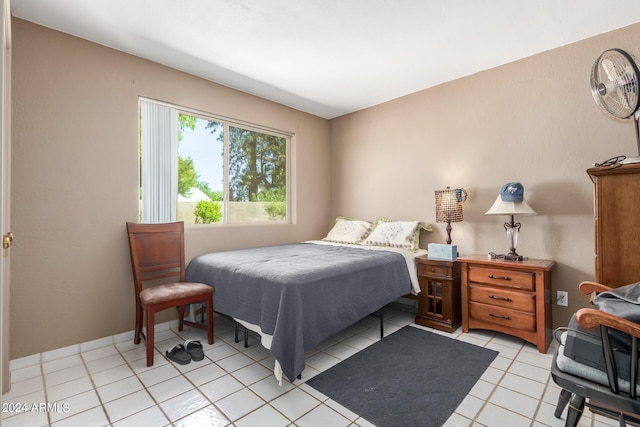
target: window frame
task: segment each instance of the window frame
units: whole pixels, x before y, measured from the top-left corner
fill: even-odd
[[[178,114],[188,115],[203,120],[219,122],[223,125],[223,212],[222,221],[208,224],[184,224],[188,226],[209,226],[272,225],[289,225],[294,223],[293,207],[294,207],[292,186],[294,169],[292,155],[294,151],[293,146],[295,142],[295,133],[228,117],[170,103],[150,98],[138,96],[138,112],[142,101],[159,104],[172,109]],[[285,150],[286,160],[285,164],[286,206],[286,214],[284,220],[262,221],[229,221],[229,197],[230,191],[229,182],[229,127],[234,127],[253,132],[261,133],[285,139]],[[142,175],[142,163],[139,157],[139,175]],[[143,155],[139,147],[139,156]]]

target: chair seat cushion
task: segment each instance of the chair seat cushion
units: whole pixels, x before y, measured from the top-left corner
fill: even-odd
[[[608,378],[605,371],[596,367],[590,366],[575,360],[568,356],[566,346],[569,333],[565,332],[561,335],[559,348],[556,357],[556,363],[559,370],[575,376],[607,386],[609,385]],[[620,390],[628,393],[630,389],[630,382],[620,377],[618,382]],[[640,383],[636,387],[637,392],[640,396]]]
[[[566,334],[566,342],[564,348],[563,355],[583,365],[589,366],[602,372],[606,372],[606,365],[602,343],[601,331],[599,327],[589,329],[579,325],[574,313],[570,320]],[[630,351],[631,347],[630,342],[631,340],[629,335],[620,332],[620,336],[626,336],[626,342],[621,345],[616,341],[612,339],[611,343],[619,377],[628,381],[630,380]],[[640,384],[640,373],[638,373],[638,381]],[[640,351],[640,342],[637,349]]]
[[[164,284],[148,288],[141,291],[139,295],[141,304],[143,307],[177,299],[203,294],[212,294],[214,290],[211,286],[201,283],[185,282]]]

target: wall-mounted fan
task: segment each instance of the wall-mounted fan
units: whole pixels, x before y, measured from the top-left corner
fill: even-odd
[[[640,101],[640,74],[637,64],[631,55],[620,49],[611,49],[603,52],[594,63],[591,74],[591,80],[592,94],[598,106],[607,114],[618,119],[634,119],[635,131],[638,154],[640,156],[640,131],[638,122],[640,115],[638,109]],[[622,163],[640,163],[640,157],[626,158]]]

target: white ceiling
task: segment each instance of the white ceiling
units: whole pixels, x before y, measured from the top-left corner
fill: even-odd
[[[640,21],[640,0],[352,0],[10,0],[14,16],[157,62],[325,118],[332,118],[544,51]]]

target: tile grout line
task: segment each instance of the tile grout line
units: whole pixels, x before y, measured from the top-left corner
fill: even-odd
[[[93,376],[89,369],[81,348],[79,348],[79,355],[82,362],[88,375],[94,391],[100,403],[100,406],[109,424],[112,425],[112,423],[109,415],[105,408],[104,403],[96,385],[94,381]],[[118,350],[113,343],[113,338],[111,344],[117,352]],[[77,413],[72,416],[78,415]],[[87,411],[82,411],[85,412]]]
[[[536,382],[544,386],[541,396],[537,399],[533,397],[515,390],[509,389],[506,390],[511,390],[523,396],[531,398],[537,401],[535,410],[532,417],[528,417],[525,415],[508,408],[497,405],[495,405],[516,414],[528,418],[530,421],[530,427],[533,427],[536,423],[545,424],[535,420],[542,406],[544,394],[548,386],[551,377],[548,375],[544,383],[527,377],[524,377],[515,373],[510,373],[513,375],[528,380]],[[479,413],[481,413],[484,408],[497,389],[500,385],[501,382],[505,377],[509,370],[515,363],[519,355],[527,353],[524,345],[523,344],[511,360],[507,368],[504,372],[499,381],[495,386],[491,393],[485,401]],[[519,362],[536,368],[539,366],[524,362]],[[492,339],[489,341],[493,341],[493,337]]]
[[[146,385],[142,381],[139,377],[137,372],[133,367],[129,360],[126,359],[120,349],[114,343],[114,347],[118,353],[132,372],[137,381],[143,386],[143,389],[149,396],[155,404],[155,405],[166,418],[170,424],[173,424],[170,419],[152,394],[148,390]],[[115,421],[118,422],[125,419],[149,409],[150,408],[145,408],[141,410],[128,415],[120,420]],[[106,408],[103,403],[104,412],[108,414]],[[146,350],[146,341],[144,341],[144,346]],[[109,416],[108,415],[108,419],[111,423],[113,425]],[[155,336],[154,338],[154,344],[155,342]],[[144,357],[146,358],[146,354]],[[130,393],[130,395],[134,393]],[[154,347],[155,350],[155,344]],[[97,393],[97,387],[96,390]]]
[[[42,378],[42,385],[43,389],[44,401],[48,403],[49,401],[47,392],[46,381],[43,365],[41,356],[40,358],[40,362],[39,366]],[[51,416],[48,410],[46,413],[48,425],[52,425]]]
[[[510,361],[508,365],[501,375],[497,382],[494,385],[491,391],[483,401],[479,409],[472,419],[472,423],[479,423],[478,418],[482,413],[487,406],[491,398],[496,392],[501,382],[505,377],[509,369],[513,364],[517,356],[522,349],[522,346],[513,358],[510,358]],[[495,339],[495,335],[487,341],[483,347],[486,348],[491,349],[488,345]],[[497,358],[500,356],[500,350],[493,350],[498,352]],[[500,369],[494,368],[498,370]]]

